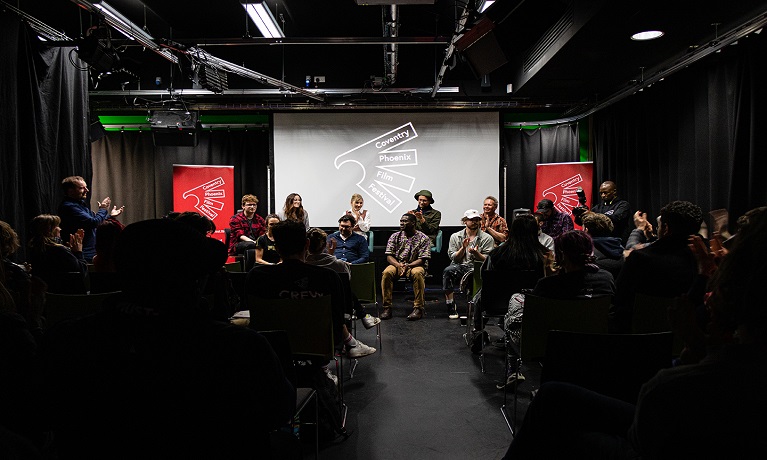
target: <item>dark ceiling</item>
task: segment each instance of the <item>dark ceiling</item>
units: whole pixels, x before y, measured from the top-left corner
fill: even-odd
[[[115,9],[150,33],[162,46],[171,46],[180,63],[174,64],[112,30],[111,37],[128,71],[102,76],[91,95],[92,103],[115,107],[133,100],[122,96],[158,97],[154,92],[182,92],[191,102],[223,108],[360,107],[515,107],[521,110],[548,111],[565,116],[587,113],[668,74],[733,41],[759,29],[767,16],[767,1],[741,0],[726,2],[647,0],[641,2],[594,0],[498,0],[482,15],[475,10],[480,2],[459,0],[400,0],[396,6],[397,40],[385,37],[384,20],[392,15],[392,5],[358,5],[356,0],[266,0],[285,30],[285,40],[263,39],[237,0],[107,0]],[[72,1],[5,0],[25,13],[77,40],[100,19]],[[228,73],[229,90],[222,95],[192,95],[188,90],[193,88],[189,67],[196,59],[188,53],[188,46],[270,78],[267,82]],[[666,33],[658,39],[641,43],[628,39],[633,32],[658,28]],[[385,61],[386,42],[397,42],[396,72]],[[454,36],[465,8],[467,15],[462,37]],[[312,76],[308,89],[315,97],[289,90],[293,87],[306,90],[306,76]],[[445,60],[450,41],[458,37],[452,58]]]

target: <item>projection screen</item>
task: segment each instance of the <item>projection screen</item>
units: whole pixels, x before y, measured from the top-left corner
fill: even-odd
[[[274,114],[274,165],[273,172],[276,209],[282,210],[287,195],[294,192],[300,194],[313,227],[335,227],[340,216],[347,210],[353,193],[361,194],[370,213],[373,227],[398,227],[400,215],[418,206],[413,194],[423,189],[431,190],[435,201],[433,208],[442,211],[442,226],[460,226],[463,213],[468,209],[482,210],[483,199],[489,195],[498,197],[499,171],[499,116],[496,112],[381,113],[278,113]]]

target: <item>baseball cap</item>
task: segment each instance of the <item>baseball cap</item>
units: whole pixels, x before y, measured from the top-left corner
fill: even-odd
[[[482,218],[481,217],[481,216],[477,210],[473,209],[469,209],[464,213],[464,217],[468,219]]]
[[[551,209],[553,209],[553,203],[551,200],[547,199],[543,199],[538,202],[537,206],[537,210],[540,211],[545,211]]]

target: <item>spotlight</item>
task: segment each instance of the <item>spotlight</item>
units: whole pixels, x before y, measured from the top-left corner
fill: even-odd
[[[116,51],[108,45],[106,40],[100,40],[96,34],[91,34],[78,41],[77,46],[77,53],[80,58],[95,70],[102,73],[111,71],[119,65],[120,58]]]
[[[199,83],[202,87],[216,93],[223,93],[228,87],[228,80],[226,72],[210,66],[203,64],[201,64],[198,73]]]

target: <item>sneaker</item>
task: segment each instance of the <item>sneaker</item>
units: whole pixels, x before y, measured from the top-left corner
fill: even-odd
[[[449,312],[449,319],[458,319],[459,315],[457,313],[456,307],[455,303],[449,303],[451,304],[447,304]]]
[[[507,387],[512,388],[517,384],[525,381],[525,378],[523,374],[511,373],[508,377],[506,382],[496,385],[497,389],[502,390]]]
[[[361,319],[362,323],[365,328],[366,329],[370,329],[372,328],[381,322],[380,318],[374,317],[373,318],[370,314],[366,314],[366,316]]]
[[[338,380],[337,376],[332,373],[329,368],[324,368],[325,373],[328,378],[332,381],[335,386],[339,385],[338,384]]]
[[[368,346],[357,339],[357,344],[353,347],[348,348],[347,353],[351,359],[355,359],[367,356],[372,354],[376,352],[376,348]]]

